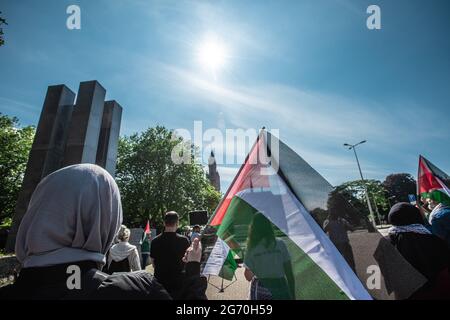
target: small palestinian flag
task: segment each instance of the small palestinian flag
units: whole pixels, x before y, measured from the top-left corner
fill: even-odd
[[[207,253],[203,262],[203,274],[220,276],[230,280],[238,266],[237,261],[242,261],[245,267],[251,271],[265,288],[269,290],[273,299],[358,299],[362,300],[407,298],[426,282],[425,278],[406,262],[390,244],[373,227],[367,219],[358,212],[321,176],[293,151],[270,133],[262,130],[257,140],[224,197],[209,221],[208,229],[214,230],[215,234],[208,239],[208,233],[204,233],[202,240]]]
[[[149,234],[151,233],[149,220],[148,219],[144,232],[144,234]]]
[[[424,199],[430,197],[431,197],[437,201],[446,205],[450,205],[450,177],[444,172],[431,163],[431,162],[421,155],[419,158],[418,182],[417,185],[418,191],[418,195]]]
[[[141,243],[141,252],[145,253],[149,253],[150,251],[150,237],[151,235],[150,224],[148,220],[142,236]]]

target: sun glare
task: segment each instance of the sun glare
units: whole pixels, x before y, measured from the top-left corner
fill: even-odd
[[[200,65],[209,71],[213,72],[215,74],[221,69],[225,66],[227,58],[227,50],[223,42],[219,40],[216,36],[210,36],[202,42],[198,49],[198,58]]]

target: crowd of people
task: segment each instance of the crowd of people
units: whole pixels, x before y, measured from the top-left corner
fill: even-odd
[[[411,297],[413,299],[450,299],[450,207],[448,203],[440,197],[436,197],[436,193],[430,193],[426,198],[424,204],[415,206],[409,203],[402,202],[394,205],[390,210],[388,217],[388,221],[392,226],[388,232],[390,241],[394,246],[408,262],[428,280],[426,284]]]
[[[122,209],[119,190],[116,183],[110,174],[101,167],[90,164],[80,164],[63,168],[49,175],[40,182],[32,196],[28,209],[22,221],[17,235],[15,251],[22,268],[17,279],[13,284],[0,288],[0,299],[143,299],[156,300],[179,299],[206,299],[207,278],[200,276],[201,243],[197,237],[191,244],[188,238],[177,234],[178,216],[175,212],[167,212],[165,219],[165,232],[153,239],[150,254],[155,271],[155,276],[141,269],[137,248],[129,243],[130,230],[122,225]]]
[[[32,196],[27,212],[22,221],[17,235],[15,251],[22,268],[16,282],[0,289],[0,299],[206,299],[207,279],[200,274],[200,260],[202,255],[201,228],[197,225],[186,235],[179,234],[179,215],[173,211],[166,212],[164,219],[164,231],[150,241],[146,236],[140,245],[141,257],[137,247],[130,243],[130,230],[122,224],[122,210],[119,190],[113,178],[101,167],[89,164],[80,164],[63,168],[49,175],[40,182]],[[392,226],[389,230],[389,241],[413,267],[427,278],[427,284],[414,294],[413,299],[450,298],[450,278],[449,273],[450,251],[450,203],[430,193],[425,205],[414,206],[408,203],[397,203],[391,208],[388,218]],[[256,214],[250,226],[244,263],[245,277],[250,283],[250,299],[295,299],[295,283],[290,256],[284,242],[276,238],[272,226],[262,214]],[[324,231],[328,233],[341,225],[330,217],[324,226]],[[69,285],[70,270],[79,270],[79,279],[74,281],[74,288]],[[261,282],[273,284],[272,288],[279,288],[279,292],[267,291]],[[154,274],[144,271],[149,261],[153,266]],[[251,272],[257,268],[259,279]],[[343,252],[351,250],[343,246]]]

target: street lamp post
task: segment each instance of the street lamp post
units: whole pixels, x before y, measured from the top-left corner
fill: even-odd
[[[366,187],[359,161],[356,151],[355,147],[366,142],[366,140],[364,140],[360,142],[354,145],[353,145],[346,143],[344,145],[346,148],[347,146],[349,150],[353,149],[356,160],[358,167],[360,175],[362,181],[364,186],[365,194],[366,199],[369,210],[370,215],[373,225],[376,227],[375,219],[372,207],[368,193],[367,187]]]

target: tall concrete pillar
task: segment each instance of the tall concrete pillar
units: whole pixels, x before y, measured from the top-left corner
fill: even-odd
[[[13,219],[13,223],[8,238],[5,250],[9,252],[14,251],[15,241],[16,235],[21,221],[26,211],[33,192],[40,180],[50,173],[60,168],[62,164],[64,151],[75,98],[75,93],[64,85],[57,85],[53,86],[49,86],[47,92],[29,157],[21,189],[18,198]]]
[[[104,102],[106,91],[97,81],[87,81],[80,84],[75,107],[74,104],[75,94],[64,85],[49,86],[30,153],[21,190],[19,194],[12,226],[7,242],[6,248],[7,252],[14,252],[15,240],[21,221],[26,211],[33,192],[42,178],[64,166],[81,163],[95,163],[103,167],[114,176],[115,174],[118,143],[121,122],[122,108],[116,101],[110,101]]]
[[[104,168],[113,176],[115,176],[116,165],[118,144],[120,130],[122,111],[122,107],[114,100],[105,102],[98,146],[97,153],[96,164]]]
[[[92,81],[81,82],[79,88],[76,104],[73,113],[65,153],[63,166],[81,163],[96,163],[96,157],[97,153],[100,130],[103,116],[104,102],[106,91],[96,80]]]

